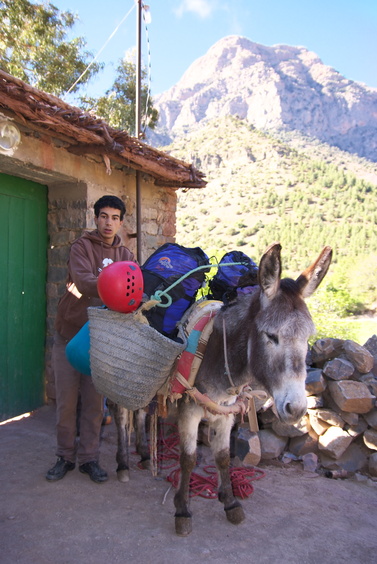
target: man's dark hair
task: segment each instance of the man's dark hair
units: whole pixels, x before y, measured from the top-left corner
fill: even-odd
[[[99,217],[100,212],[103,208],[108,207],[120,210],[120,220],[122,221],[126,211],[125,205],[122,200],[115,196],[109,195],[105,195],[98,200],[94,205],[94,211],[95,217]]]

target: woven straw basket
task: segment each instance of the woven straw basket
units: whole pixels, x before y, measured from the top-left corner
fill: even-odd
[[[147,324],[141,322],[135,318],[135,314],[125,314],[102,308],[88,308],[90,335],[90,362],[92,379],[97,390],[111,400],[131,410],[142,408],[148,405],[160,387],[165,383],[171,372],[178,356],[185,349],[185,344],[178,343],[166,337]]]

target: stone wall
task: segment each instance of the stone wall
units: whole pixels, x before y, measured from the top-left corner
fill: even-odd
[[[377,336],[373,335],[363,346],[349,340],[329,339],[318,340],[309,351],[307,361],[307,370],[306,391],[308,398],[308,411],[299,423],[291,426],[280,422],[271,408],[271,402],[257,405],[260,428],[259,433],[253,433],[243,426],[233,433],[233,444],[234,454],[245,464],[257,465],[261,461],[278,459],[284,463],[295,461],[301,462],[305,470],[324,474],[330,477],[343,477],[355,475],[361,479],[377,479]]]

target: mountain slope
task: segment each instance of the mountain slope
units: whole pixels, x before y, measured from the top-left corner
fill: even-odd
[[[213,119],[228,115],[237,116],[260,130],[277,131],[297,131],[373,161],[377,161],[377,90],[344,78],[335,70],[323,64],[316,54],[302,47],[293,47],[282,45],[268,47],[254,43],[243,37],[229,36],[216,43],[205,55],[194,62],[176,85],[154,100],[160,116],[157,132],[165,142],[183,136]]]
[[[205,173],[209,182],[204,190],[179,191],[177,222],[177,242],[187,246],[200,246],[208,253],[218,250],[224,252],[235,249],[241,249],[257,260],[267,245],[279,239],[285,249],[284,254],[293,270],[299,269],[325,245],[331,245],[334,249],[335,261],[341,257],[370,255],[377,252],[377,166],[335,149],[312,145],[310,153],[297,150],[268,134],[256,130],[243,121],[229,116],[211,122],[182,139],[178,139],[166,150],[178,158],[188,160]]]

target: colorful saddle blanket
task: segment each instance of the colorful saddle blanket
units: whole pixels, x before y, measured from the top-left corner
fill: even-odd
[[[209,300],[203,300],[194,304],[186,313],[181,322],[182,328],[184,333],[187,338],[187,344],[185,349],[179,358],[175,372],[169,387],[169,398],[173,401],[180,398],[187,389],[194,387],[195,379],[205,352],[208,340],[212,332],[214,319],[217,313],[223,305],[223,301]]]

